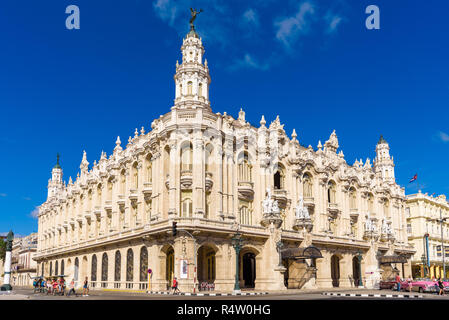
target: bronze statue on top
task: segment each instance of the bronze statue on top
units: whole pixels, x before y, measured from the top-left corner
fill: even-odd
[[[192,30],[196,29],[194,27],[193,21],[194,22],[196,18],[199,13],[203,12],[203,11],[201,8],[200,11],[196,11],[196,9],[190,8],[191,12],[191,16],[192,16],[190,20],[190,26],[191,30]]]

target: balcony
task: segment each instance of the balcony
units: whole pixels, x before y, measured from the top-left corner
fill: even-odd
[[[112,211],[112,201],[110,200],[106,200],[105,202],[104,209],[108,212]]]
[[[239,182],[238,183],[238,193],[239,199],[244,200],[250,201],[253,199],[254,193],[254,184],[253,182],[245,181],[241,181]]]
[[[274,189],[273,196],[274,200],[277,200],[279,205],[279,207],[284,208],[286,208],[285,207],[287,203],[287,190],[283,189]]]
[[[145,182],[144,185],[143,191],[142,191],[145,197],[151,197],[152,193],[152,183],[150,182]]]
[[[180,178],[181,188],[183,190],[190,190],[192,187],[192,180],[193,182],[192,174],[192,170],[182,170],[181,173],[181,180]]]
[[[213,183],[212,176],[213,176],[211,172],[206,172],[205,186],[206,190],[206,191],[210,191],[212,189]]]
[[[83,216],[80,214],[78,214],[76,218],[76,221],[79,222],[83,222]]]
[[[358,209],[350,209],[350,217],[353,218],[357,218],[359,216],[359,212]]]
[[[101,208],[100,206],[96,206],[93,212],[95,216],[99,217],[100,215],[101,217]]]
[[[336,203],[328,203],[328,207],[327,210],[329,214],[333,216],[338,215],[338,214],[340,211],[338,207],[338,204]]]
[[[138,198],[137,191],[136,189],[130,189],[130,192],[129,197],[130,201],[137,201]]]
[[[304,197],[304,205],[308,207],[313,208],[315,206],[314,202],[314,198],[312,197]]]
[[[122,194],[118,195],[117,205],[118,204],[120,206],[124,206],[126,201],[125,198],[126,197]]]

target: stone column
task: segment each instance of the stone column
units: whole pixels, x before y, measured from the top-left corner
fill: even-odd
[[[177,157],[177,145],[176,140],[172,139],[169,143],[170,147],[170,152],[169,175],[169,207],[168,214],[169,218],[175,217],[177,213],[176,206],[176,168],[178,164]]]
[[[13,243],[14,233],[10,231],[7,236],[6,250],[4,268],[4,283],[2,287],[1,286],[0,291],[10,291],[12,290],[12,286],[10,285],[11,267],[12,241]]]
[[[199,132],[198,131],[195,135],[193,146],[193,151],[192,186],[193,210],[194,216],[200,218],[204,217],[205,207],[204,208],[205,201],[204,197],[205,193],[205,186],[204,188],[205,181],[204,162],[203,164],[204,154],[204,143]]]

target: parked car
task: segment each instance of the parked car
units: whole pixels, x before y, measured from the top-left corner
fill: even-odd
[[[423,293],[425,292],[434,293],[438,292],[437,286],[437,282],[430,279],[418,279],[412,282],[412,291]],[[403,282],[402,284],[401,282],[401,287],[404,291],[408,291],[409,286],[408,282]],[[449,282],[443,282],[445,286],[445,291],[449,291]]]
[[[393,289],[396,285],[396,284],[395,280],[381,280],[379,284],[380,289]]]

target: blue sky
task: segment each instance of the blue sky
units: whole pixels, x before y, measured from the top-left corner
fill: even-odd
[[[229,113],[236,117],[240,108],[245,109],[247,120],[257,126],[263,113],[269,124],[278,114],[288,134],[295,128],[301,144],[316,147],[318,140],[324,142],[335,128],[346,160],[352,165],[356,159],[375,158],[375,145],[381,133],[389,143],[395,160],[397,182],[406,188],[406,193],[417,192],[417,184],[407,184],[416,172],[423,191],[449,194],[447,160],[449,156],[449,69],[447,59],[449,55],[447,15],[449,4],[443,1],[330,0],[280,1],[269,0],[247,1],[226,0],[188,1],[162,0],[119,1],[81,0],[27,1],[3,1],[0,7],[0,109],[0,233],[11,229],[23,235],[37,230],[37,220],[32,217],[32,211],[46,199],[47,183],[57,152],[61,152],[61,162],[66,182],[69,176],[76,177],[84,149],[90,163],[99,159],[102,150],[111,153],[118,134],[124,141],[143,125],[147,131],[153,119],[169,111],[174,99],[173,77],[176,60],[180,60],[180,45],[188,27],[191,6],[204,9],[196,21],[197,30],[203,38],[212,79],[210,94],[213,112]],[[80,6],[80,30],[65,29],[66,7],[72,4]],[[367,30],[365,9],[370,3],[380,7],[380,30]]]

